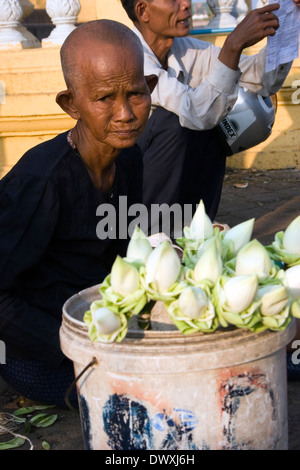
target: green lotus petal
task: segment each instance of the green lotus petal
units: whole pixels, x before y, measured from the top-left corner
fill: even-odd
[[[223,290],[224,283],[228,280],[228,276],[221,276],[218,281],[215,285],[212,291],[211,298],[216,310],[217,315],[220,323],[223,327],[227,327],[229,323],[239,328],[246,328],[250,329],[261,320],[261,315],[259,311],[260,301],[254,300],[249,307],[245,310],[239,313],[233,312],[227,304]]]
[[[104,298],[103,301],[103,305],[111,310],[116,313],[119,314],[119,313],[127,315],[137,315],[141,312],[148,301],[148,298],[146,294],[145,295],[141,297],[136,301],[133,298],[132,303],[128,301],[125,305],[121,306],[117,304],[113,303],[108,300]]]
[[[291,317],[286,318],[283,322],[279,321],[277,323],[274,318],[275,317],[264,317],[262,321],[267,328],[273,331],[281,331],[285,329],[291,321]],[[274,319],[274,321],[269,321],[272,319]]]
[[[198,252],[204,242],[204,239],[197,239],[197,240],[189,238],[189,227],[185,227],[184,230],[185,236],[180,238],[176,239],[176,243],[183,249],[182,262],[186,267],[193,269],[198,260]],[[211,237],[206,238],[206,240],[215,236],[219,237],[222,232],[220,232],[218,227],[214,227],[213,234]],[[220,247],[221,245],[221,238],[220,240]]]
[[[209,301],[209,306],[205,313],[201,317],[200,319],[192,319],[184,315],[181,309],[180,309],[178,300],[169,303],[165,303],[165,307],[171,318],[173,322],[180,331],[185,335],[197,332],[212,332],[216,330],[218,326],[218,320],[214,308],[213,304]]]
[[[252,314],[249,317],[248,315],[244,317],[240,314],[237,314],[229,311],[223,310],[222,315],[228,323],[233,325],[239,328],[249,329],[253,328],[253,326],[260,322],[261,318],[261,315],[256,311]]]
[[[188,240],[188,239],[184,237],[179,237],[181,238],[177,238],[175,241],[177,245],[183,249],[184,249],[186,244]]]
[[[266,276],[261,276],[259,279],[259,283],[260,285],[269,284],[271,279],[276,278],[278,272],[280,271],[281,267],[275,263],[273,259],[271,259],[271,268],[269,274],[264,275]],[[224,261],[223,266],[223,275],[227,276],[232,277],[236,275],[235,267],[236,257],[235,257],[227,261]],[[273,283],[276,284],[276,281]]]
[[[266,325],[269,321],[271,323],[269,324],[279,325],[284,324],[287,318],[289,317],[290,313],[290,305],[288,304],[280,313],[272,316],[264,316],[262,313],[262,320]]]
[[[181,280],[174,283],[167,292],[161,293],[155,289],[153,287],[151,284],[147,284],[145,279],[146,277],[146,270],[142,266],[140,277],[143,288],[151,300],[170,302],[179,296],[182,291],[186,287],[186,283]]]
[[[265,279],[260,279],[259,282],[259,287],[265,286],[268,285],[281,285],[283,284],[282,281],[278,275],[278,273],[281,271],[277,266],[274,271],[272,269],[271,271],[271,275]]]
[[[300,299],[293,301],[291,305],[291,315],[296,318],[300,318]]]
[[[235,263],[236,257],[226,261],[225,259],[223,262],[223,275],[232,277],[236,275],[235,270]]]
[[[147,286],[147,292],[150,299],[160,301],[168,302],[178,297],[183,290],[185,286],[185,284],[183,283],[177,282],[173,284],[173,285],[169,290],[169,291],[165,293],[161,293],[157,291],[150,286]]]
[[[283,246],[283,241],[284,233],[285,232],[281,231],[276,233],[274,240],[272,244],[266,247],[266,248],[270,255],[272,259],[286,264],[288,268],[289,267],[300,264],[300,258],[299,254],[289,252],[289,251],[285,250]]]
[[[186,268],[193,269],[194,269],[195,266],[198,260],[197,255],[197,253],[195,253],[188,251],[189,252],[184,252],[182,258],[182,262]]]
[[[100,334],[93,323],[91,310],[85,311],[84,320],[88,327],[88,334],[91,341],[95,343],[98,342],[105,343],[120,342],[124,339],[127,334],[130,317],[123,314],[119,313],[120,321],[121,319],[121,324],[120,328],[111,334],[108,335]]]
[[[256,333],[260,333],[267,330],[269,328],[261,322],[260,321],[256,323],[251,327],[250,326],[249,330]]]
[[[211,291],[215,283],[207,279],[199,281],[194,280],[193,275],[193,269],[188,268],[184,270],[184,278],[187,283],[187,284],[192,285],[197,287],[201,287],[210,297]]]
[[[203,241],[199,242],[200,241],[193,241],[190,243],[186,244],[186,245],[183,250],[182,259],[183,266],[193,269],[195,266],[198,260],[198,253],[199,249],[203,243]]]
[[[224,239],[224,235],[222,231],[221,234],[222,248],[222,252],[223,264],[225,264],[235,257],[234,245],[233,241],[229,239],[227,240]]]
[[[110,283],[111,279],[111,275],[108,275],[99,287],[99,291],[106,306],[110,308],[115,312],[124,314],[130,312],[134,314],[138,314],[147,303],[147,294],[141,283],[139,289],[138,289],[130,295],[126,297],[121,296],[113,291]]]

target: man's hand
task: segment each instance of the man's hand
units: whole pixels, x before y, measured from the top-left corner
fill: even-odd
[[[299,8],[300,6],[300,0],[294,0],[294,2]]]
[[[280,6],[277,2],[258,9],[253,10],[238,24],[234,30],[227,38],[219,55],[219,60],[232,69],[237,70],[241,53],[244,49],[253,45],[265,38],[265,37],[274,35],[279,26],[278,18],[274,12],[279,9]],[[294,0],[295,4],[300,4],[300,0]]]

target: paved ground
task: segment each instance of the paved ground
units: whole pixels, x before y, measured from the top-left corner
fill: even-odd
[[[300,170],[289,170],[264,171],[246,170],[228,170],[226,176],[221,203],[217,220],[221,222],[225,222],[232,226],[253,217],[256,219],[254,232],[254,236],[259,239],[262,243],[267,244],[271,242],[276,232],[285,228],[294,218],[300,214]],[[58,419],[52,426],[32,432],[27,434],[34,446],[34,450],[42,450],[42,442],[47,440],[52,450],[83,450],[83,444],[79,414],[75,411],[58,409],[54,409],[49,412],[58,414]],[[288,381],[289,450],[300,450],[300,381]],[[7,386],[0,378],[0,411],[11,412],[20,406],[27,405],[26,401]],[[30,447],[26,444],[19,450],[26,450]],[[0,440],[7,440],[7,436],[0,436]],[[19,433],[25,432],[21,427]]]

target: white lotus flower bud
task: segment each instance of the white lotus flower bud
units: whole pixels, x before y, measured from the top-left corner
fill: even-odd
[[[236,259],[236,263],[235,270],[237,275],[257,274],[260,279],[266,278],[270,273],[272,266],[271,258],[265,248],[258,240],[254,239],[242,248],[238,253]]]
[[[189,286],[184,289],[180,295],[179,300],[179,306],[184,315],[192,319],[199,319],[204,312],[208,306],[208,299],[206,294],[202,288]]]
[[[148,285],[152,284],[152,287],[160,293],[167,292],[172,285],[177,281],[181,268],[181,262],[175,250],[169,242],[165,241],[156,247],[150,254],[146,263],[146,282]]]
[[[93,322],[96,328],[99,333],[105,335],[109,335],[113,333],[118,330],[121,326],[121,321],[119,316],[107,308],[103,307],[94,311],[92,310],[92,316]]]
[[[223,289],[225,294],[227,304],[234,313],[239,313],[247,309],[253,301],[256,295],[258,287],[258,276],[254,274],[250,275],[237,276],[230,278],[225,284]]]
[[[283,248],[288,251],[292,253],[294,253],[300,255],[300,214],[298,217],[294,219],[291,223],[286,229],[284,233],[283,240]]]
[[[139,273],[137,269],[132,265],[123,259],[118,255],[112,267],[111,274],[111,284],[112,290],[116,293],[121,295],[125,297],[131,294],[136,291],[139,287]]]
[[[145,264],[147,259],[149,255],[152,251],[152,248],[150,243],[143,231],[137,226],[136,226],[131,239],[128,245],[127,251],[126,258],[131,261],[138,261]]]
[[[258,289],[258,296],[261,301],[260,312],[261,310],[262,315],[267,316],[272,316],[277,315],[285,308],[289,301],[288,294],[286,288],[282,285],[268,285],[262,287]]]
[[[288,293],[293,300],[295,300],[300,299],[300,265],[296,265],[287,269],[285,272],[286,285],[288,292]]]
[[[222,273],[223,268],[221,255],[220,255],[215,238],[209,238],[203,246],[199,253],[200,255],[198,260],[195,266],[194,271],[193,277],[195,281],[199,281],[207,279],[213,282],[216,282],[218,278]]]
[[[224,240],[232,240],[234,248],[233,249],[236,255],[240,249],[248,243],[249,243],[252,235],[254,224],[255,219],[252,218],[233,227],[229,230],[224,232]]]
[[[201,200],[193,217],[190,226],[190,238],[194,240],[203,240],[213,235],[213,225],[210,219],[206,213],[204,204],[202,200]]]

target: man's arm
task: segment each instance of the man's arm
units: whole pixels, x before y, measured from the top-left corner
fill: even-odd
[[[152,52],[144,46],[145,58],[145,73],[158,75],[158,83],[152,94],[152,104],[163,107],[179,116],[180,124],[184,127],[196,130],[204,130],[213,128],[230,112],[235,103],[238,96],[239,86],[243,86],[253,91],[266,95],[276,92],[280,88],[288,73],[292,64],[285,64],[269,74],[265,74],[265,49],[254,56],[241,55],[242,48],[247,47],[270,34],[274,34],[275,28],[278,23],[274,13],[268,11],[270,7],[273,12],[279,7],[277,3],[251,12],[230,35],[231,37],[221,49],[210,45],[204,48],[202,40],[200,49],[194,49],[195,54],[193,68],[192,84],[188,85],[181,82],[162,68]],[[300,0],[293,0],[296,4],[300,5]],[[265,30],[266,26],[271,30]]]

